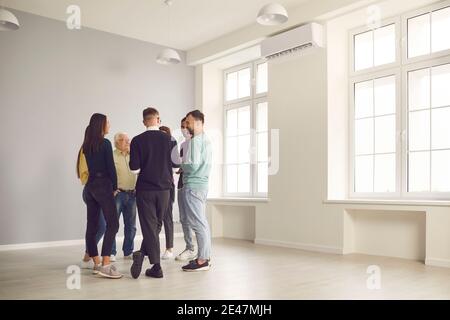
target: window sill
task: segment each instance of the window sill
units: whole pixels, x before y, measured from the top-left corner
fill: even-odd
[[[442,200],[398,200],[376,199],[340,199],[332,200],[334,199],[323,200],[323,204],[349,204],[372,205],[392,205],[415,206],[431,206],[446,207],[450,207],[450,201]]]
[[[231,197],[215,197],[211,198],[208,198],[207,201],[209,203],[215,204],[230,205],[234,205],[238,204],[243,205],[254,205],[262,203],[267,203],[271,200],[268,198],[251,198]]]

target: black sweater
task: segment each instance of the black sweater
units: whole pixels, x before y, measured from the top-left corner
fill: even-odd
[[[108,139],[104,139],[102,142],[98,151],[91,153],[85,153],[87,163],[89,172],[89,181],[98,173],[108,176],[111,180],[113,188],[113,190],[117,190],[117,176],[115,167],[114,163],[112,147],[111,143]]]
[[[177,154],[176,142],[171,141],[171,137],[162,131],[156,130],[149,130],[133,138],[130,148],[130,170],[140,170],[135,190],[156,191],[168,190],[172,188],[173,184],[172,168],[175,164],[172,160],[172,152],[174,145],[176,154]]]

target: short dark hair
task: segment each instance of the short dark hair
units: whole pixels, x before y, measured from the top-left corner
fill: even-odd
[[[186,121],[186,117],[183,117],[185,118],[181,119],[181,123]]]
[[[199,120],[204,124],[204,114],[199,110],[195,110],[190,112],[186,115],[186,119],[188,116],[192,116],[194,119]]]
[[[155,117],[159,116],[159,114],[158,110],[152,107],[147,107],[149,108],[144,109],[143,114],[143,119],[145,120],[149,117]]]
[[[169,127],[165,126],[162,126],[158,129],[163,132],[164,132],[170,136],[171,136],[171,131]]]

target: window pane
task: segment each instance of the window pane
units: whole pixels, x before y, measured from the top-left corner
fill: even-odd
[[[356,156],[355,159],[355,192],[373,192],[373,156]]]
[[[413,152],[409,154],[409,174],[408,172],[409,187],[408,188],[409,192],[420,192],[429,191],[430,187],[430,152]]]
[[[375,109],[375,115],[392,114],[396,112],[396,88],[395,79],[394,75],[389,77],[385,77],[374,80]]]
[[[374,150],[373,140],[374,138],[373,121],[372,117],[368,119],[356,120],[355,123],[355,155],[366,154],[373,154]]]
[[[450,106],[450,64],[446,64],[432,68],[432,86],[431,91],[432,95],[432,107]]]
[[[426,14],[408,19],[408,56],[409,58],[427,54],[431,53],[430,52],[430,14]]]
[[[238,113],[238,128],[239,134],[249,134],[250,132],[251,121],[250,108],[251,107],[247,106],[239,109]]]
[[[230,165],[226,167],[227,179],[227,192],[237,192],[237,165]]]
[[[373,85],[373,81],[364,81],[366,82],[355,83],[355,118],[360,118],[364,117],[373,116],[374,102]]]
[[[257,106],[257,126],[256,128],[258,132],[263,131],[267,131],[268,129],[268,105],[267,101],[262,103],[258,103]]]
[[[264,193],[268,192],[268,164],[266,163],[260,163],[258,164],[257,173],[258,173],[257,178],[257,188],[258,192],[260,192]]]
[[[373,65],[373,31],[370,31],[360,34],[354,36],[354,65],[355,71],[372,67]]]
[[[266,63],[262,63],[257,66],[257,94],[267,92],[268,88],[268,64]]]
[[[450,107],[446,108],[434,109],[432,111],[432,149],[445,149],[450,148]],[[450,161],[448,165],[450,166]]]
[[[226,122],[227,124],[227,134],[228,136],[237,134],[237,127],[238,123],[237,118],[238,113],[237,109],[227,110]]]
[[[450,150],[443,151],[432,151],[432,191],[442,192],[446,192],[450,191]]]
[[[237,85],[237,72],[235,72],[227,74],[226,89],[226,93],[227,91],[226,97],[227,101],[233,100],[238,98]]]
[[[375,153],[386,153],[395,152],[396,148],[396,118],[394,114],[390,116],[384,116],[375,118]]]
[[[239,87],[238,94],[239,92],[238,97],[241,98],[250,96],[250,85],[251,87],[250,81],[251,77],[250,76],[250,67],[239,71],[238,82],[238,89]]]
[[[250,153],[249,155],[250,147],[250,135],[246,135],[244,136],[239,136],[238,139],[238,162],[241,163],[246,162],[250,162]]]
[[[238,165],[238,192],[250,192],[250,165],[248,164]]]
[[[375,192],[395,192],[396,178],[396,158],[395,154],[386,154],[384,155],[375,155],[375,179],[374,186]]]
[[[374,33],[374,66],[395,62],[396,54],[395,28],[395,23],[375,30]]]
[[[429,108],[430,104],[430,68],[418,70],[408,73],[408,98],[409,110],[415,110],[420,109]]]
[[[236,163],[238,159],[238,155],[237,150],[238,152],[238,146],[237,137],[228,137],[226,140],[226,159],[227,163]]]
[[[268,161],[268,133],[258,133],[257,136],[257,160],[260,161]]]
[[[443,50],[450,49],[450,37],[449,33],[450,29],[450,7],[442,9],[432,12],[432,16],[431,20],[432,22],[432,52],[435,52]]]
[[[422,150],[426,150],[430,148],[430,110],[425,110],[421,111],[411,112],[409,115],[409,151]]]

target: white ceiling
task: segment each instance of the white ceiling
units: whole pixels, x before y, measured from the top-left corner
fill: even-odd
[[[141,40],[172,47],[177,49],[188,50],[226,34],[254,23],[257,13],[262,6],[272,1],[270,0],[173,0],[173,4],[170,8],[171,24],[170,41],[168,33],[168,11],[162,0],[0,0],[7,7],[55,19],[65,21],[68,16],[66,12],[67,6],[75,4],[81,7],[81,22],[82,26],[88,27]],[[275,0],[289,10],[310,0]]]

